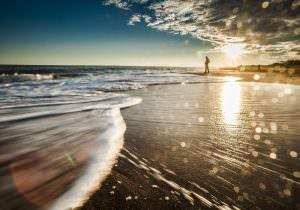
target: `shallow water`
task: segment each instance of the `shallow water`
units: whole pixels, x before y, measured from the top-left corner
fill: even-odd
[[[299,110],[297,103],[300,99],[298,86],[240,83],[233,82],[238,78],[204,77],[186,74],[187,69],[124,67],[120,68],[104,67],[20,67],[0,76],[0,172],[0,205],[3,210],[18,209],[22,210],[37,209],[62,210],[80,206],[98,188],[109,173],[122,147],[125,130],[127,125],[126,145],[120,158],[133,166],[132,172],[140,170],[139,178],[146,176],[151,177],[157,182],[153,185],[176,192],[188,203],[187,208],[209,207],[224,208],[236,208],[251,207],[269,209],[271,205],[279,208],[297,207],[297,195],[299,195],[299,157],[293,157],[299,153]],[[177,202],[173,194],[165,195],[173,204]],[[119,110],[130,107],[123,111],[126,117],[125,123]],[[144,101],[142,105],[134,106],[141,103],[141,97]],[[115,204],[122,205],[119,199]],[[104,205],[109,199],[101,201]],[[130,180],[130,172],[126,177]],[[153,195],[153,202],[157,198]],[[106,209],[112,205],[108,203]],[[142,89],[137,91],[127,90]]]
[[[3,72],[0,76],[0,166],[1,174],[0,205],[2,210],[20,209],[18,210],[39,209],[61,210],[79,207],[101,184],[110,170],[122,147],[126,127],[119,109],[130,107],[142,102],[140,98],[121,93],[120,91],[143,88],[150,85],[163,84],[205,82],[224,82],[223,78],[203,78],[192,75],[184,74],[184,69],[173,69],[109,67],[33,66],[1,66]]]
[[[89,202],[87,206],[104,209],[118,208],[141,209],[150,207],[154,209],[259,209],[267,210],[280,209],[299,209],[300,186],[299,151],[300,108],[298,104],[300,99],[299,87],[290,85],[230,82],[222,84],[208,83],[209,84],[159,86],[148,89],[136,91],[133,95],[143,98],[143,104],[129,109],[123,112],[128,129],[125,138],[125,148],[122,152],[118,165],[113,169],[113,176],[108,179],[108,183]],[[106,200],[100,204],[96,202],[101,200]],[[121,185],[116,180],[122,180]],[[133,199],[128,201],[128,195]],[[109,193],[113,189],[114,195]],[[116,190],[111,186],[117,186]]]
[[[121,100],[111,99],[107,109],[103,102],[97,102],[97,105],[85,104],[85,107],[81,104],[72,105],[72,107],[61,106],[47,107],[47,111],[35,110],[31,106],[30,111],[21,109],[25,113],[20,114],[18,118],[7,117],[0,124],[1,133],[0,134],[1,143],[0,152],[1,178],[0,203],[1,209],[37,209],[41,208],[45,209],[58,210],[67,209],[80,206],[85,199],[98,187],[110,170],[123,144],[123,137],[126,126],[120,113],[120,107],[129,106],[138,103],[140,99],[131,99],[130,103],[126,102],[127,98]]]

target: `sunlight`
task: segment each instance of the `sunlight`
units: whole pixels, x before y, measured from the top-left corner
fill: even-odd
[[[234,82],[228,82],[230,83],[225,83],[222,90],[222,108],[224,123],[232,125],[236,123],[240,109],[240,86],[238,83]]]
[[[223,46],[222,51],[223,52],[231,59],[235,59],[237,58],[243,53],[244,45],[240,44],[230,44]]]

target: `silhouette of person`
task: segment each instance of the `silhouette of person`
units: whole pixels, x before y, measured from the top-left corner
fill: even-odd
[[[208,57],[206,55],[205,60],[205,73],[209,73],[209,65],[210,61]]]

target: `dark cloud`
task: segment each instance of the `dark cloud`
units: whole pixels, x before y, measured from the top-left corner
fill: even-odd
[[[142,4],[144,7],[142,11],[135,15],[152,17],[147,20],[147,25],[158,30],[179,34],[189,34],[196,38],[210,42],[215,46],[215,50],[220,49],[220,46],[230,43],[244,43],[248,53],[263,53],[284,58],[292,58],[299,57],[300,53],[299,49],[300,41],[300,0],[272,0],[268,1],[254,0],[167,0],[155,1],[131,0],[127,1],[117,0],[107,0],[117,6],[121,4],[127,5],[128,8],[135,4]]]

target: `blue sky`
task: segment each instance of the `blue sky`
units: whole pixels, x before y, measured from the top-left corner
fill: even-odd
[[[145,1],[141,3],[133,0],[129,1],[114,0],[110,1],[89,0],[0,0],[0,64],[37,64],[96,65],[140,65],[195,66],[202,65],[204,55],[212,57],[216,66],[234,64],[240,62],[252,63],[261,58],[261,62],[268,62],[267,57],[261,57],[256,54],[246,55],[238,61],[231,61],[226,59],[213,40],[197,36],[190,32],[178,34],[178,29],[167,28],[152,26],[142,18],[147,15],[152,18],[152,25],[159,17],[155,16],[157,11],[149,8],[156,2]],[[135,22],[131,25],[128,24],[134,15],[140,16],[140,22]],[[128,2],[128,8],[120,7],[121,2]],[[160,4],[165,1],[156,1]]]
[[[98,0],[45,0],[41,1],[37,0],[8,0],[1,1],[0,16],[0,23],[1,27],[0,36],[0,63],[5,64],[68,64],[111,65],[169,65],[173,63],[176,65],[187,65],[195,59],[195,54],[189,60],[188,56],[195,53],[199,49],[208,45],[208,43],[204,43],[199,40],[192,39],[188,36],[175,35],[149,28],[142,24],[138,24],[134,26],[128,26],[128,20],[132,13],[128,11],[124,11],[112,6],[103,6],[102,2]],[[184,57],[181,62],[177,61],[178,57]]]

